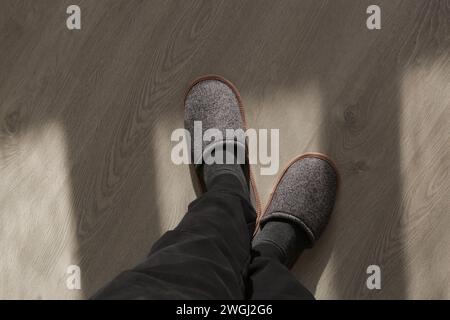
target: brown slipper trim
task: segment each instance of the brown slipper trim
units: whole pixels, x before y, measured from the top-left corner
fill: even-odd
[[[336,173],[337,179],[337,190],[339,189],[340,181],[340,177],[339,172],[336,165],[333,160],[327,156],[321,153],[313,152],[310,152],[294,157],[287,165],[283,170],[277,181],[273,187],[271,192],[269,196],[269,199],[263,211],[263,213],[257,221],[255,234],[260,228],[260,223],[262,218],[265,214],[267,210],[273,199],[274,193],[282,179],[287,171],[293,164],[302,159],[307,158],[317,158],[325,161],[333,168]],[[308,227],[307,230],[312,234]],[[303,222],[300,223],[306,227]]]
[[[219,81],[223,83],[229,87],[233,92],[237,98],[240,111],[241,117],[243,121],[244,131],[248,129],[245,115],[245,111],[242,100],[241,96],[236,86],[228,80],[218,75],[211,74],[209,75],[205,75],[198,78],[193,81],[188,88],[185,93],[184,100],[184,106],[186,103],[187,96],[193,87],[200,82],[210,80],[214,80]],[[255,176],[254,176],[252,168],[250,164],[248,164],[249,170],[250,189],[253,194],[255,203],[256,219],[256,226],[261,218],[262,212],[262,208],[259,194],[257,190]],[[196,175],[198,187],[202,193],[205,192],[205,187],[202,182],[203,178],[199,176],[198,171],[194,169],[193,164],[190,169],[192,177]],[[248,148],[246,148],[246,159],[248,159]],[[193,188],[196,188],[195,184]]]

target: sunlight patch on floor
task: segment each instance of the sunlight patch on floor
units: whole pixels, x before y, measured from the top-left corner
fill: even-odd
[[[259,165],[255,167],[256,178],[260,187],[260,192],[263,200],[267,199],[269,193],[275,180],[289,161],[294,157],[300,154],[310,151],[320,151],[320,125],[322,121],[322,105],[323,101],[319,85],[313,81],[296,84],[295,87],[283,88],[277,88],[272,92],[267,89],[267,94],[260,96],[256,96],[244,97],[244,103],[246,106],[248,117],[249,127],[259,129],[279,129],[279,170],[274,176],[263,176],[259,175]]]
[[[67,147],[64,129],[58,123],[49,123],[44,126],[30,129],[20,136],[8,136],[8,142],[0,144],[0,174],[2,181],[0,185],[0,244],[0,256],[5,257],[0,265],[0,297],[17,299],[74,298],[81,298],[81,290],[67,290],[66,285],[66,273],[68,265],[77,264],[77,249],[76,226],[73,220],[70,174],[67,158]]]
[[[450,279],[448,275],[448,269],[441,267],[450,265],[450,257],[447,252],[450,245],[450,238],[448,231],[450,224],[449,211],[442,208],[450,208],[450,201],[448,195],[450,191],[449,175],[450,163],[450,93],[450,65],[446,59],[441,59],[406,70],[401,85],[402,104],[401,115],[402,123],[400,133],[401,149],[400,158],[402,171],[401,175],[404,186],[403,203],[405,213],[402,219],[404,234],[405,254],[407,262],[406,275],[408,288],[405,292],[415,293],[409,298],[433,298],[438,299],[449,298]],[[446,128],[443,132],[439,132],[442,128]],[[446,200],[446,204],[439,203]]]

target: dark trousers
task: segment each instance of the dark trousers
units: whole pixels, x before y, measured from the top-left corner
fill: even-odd
[[[239,181],[233,175],[222,175],[215,179],[213,187],[207,192],[189,205],[187,213],[180,223],[174,230],[166,232],[154,245],[147,260],[135,268],[122,273],[93,297],[95,299],[262,299],[313,299],[312,294],[300,284],[285,266],[269,254],[256,251],[251,249],[251,239],[255,226],[255,212],[251,204],[240,190]]]

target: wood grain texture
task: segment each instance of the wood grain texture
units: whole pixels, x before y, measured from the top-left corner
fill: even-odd
[[[378,0],[382,11],[382,30],[370,31],[365,27],[366,9],[372,2],[364,0],[200,1],[78,0],[82,13],[82,31],[67,31],[65,11],[71,0],[1,0],[0,7],[0,239],[0,298],[85,298],[124,269],[131,268],[146,256],[154,240],[179,222],[194,195],[187,168],[173,165],[170,160],[170,132],[183,126],[183,93],[190,80],[205,73],[222,74],[239,87],[247,108],[249,125],[255,128],[280,128],[280,165],[296,155],[308,151],[326,152],[337,161],[342,178],[338,201],[330,225],[316,247],[302,255],[293,272],[319,298],[450,298],[449,172],[450,158],[450,0]],[[67,265],[78,264],[82,271],[82,291],[69,291],[65,286]],[[382,269],[382,290],[371,291],[366,288],[366,268],[375,263]],[[265,200],[276,177],[258,175],[257,182]]]

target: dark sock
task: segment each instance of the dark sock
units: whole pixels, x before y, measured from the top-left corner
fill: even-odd
[[[222,159],[216,159],[215,149],[210,155],[204,155],[204,162],[209,162],[206,160],[212,160],[211,157],[214,157],[214,161],[220,160],[223,164],[218,164],[214,162],[213,164],[204,164],[202,169],[203,171],[203,176],[205,184],[207,190],[210,190],[214,180],[221,175],[227,174],[235,176],[240,182],[245,193],[249,195],[249,185],[246,177],[244,171],[243,165],[238,163],[236,156],[238,153],[236,144],[235,147],[234,152],[230,154],[228,150],[226,145],[224,143],[222,153]],[[233,163],[225,163],[230,155],[234,159]]]
[[[206,165],[206,163],[203,167],[203,175],[207,191],[210,190],[217,179],[216,178],[222,175],[232,175],[237,178],[241,185],[244,192],[248,193],[249,191],[248,183],[246,179],[243,171],[240,164],[218,164]]]
[[[295,262],[303,250],[310,247],[310,241],[303,229],[299,226],[291,222],[283,220],[274,220],[266,223],[261,230],[255,237],[252,244],[254,250],[259,252],[261,255],[276,259],[278,260],[289,268],[292,267]]]

